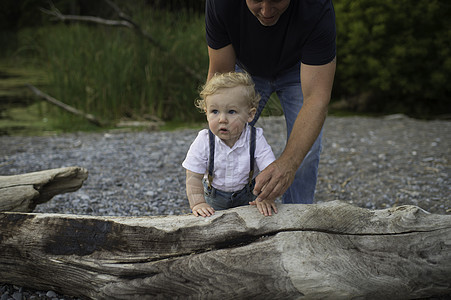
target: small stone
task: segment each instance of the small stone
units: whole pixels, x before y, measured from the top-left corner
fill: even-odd
[[[24,295],[20,292],[15,292],[12,297],[14,300],[22,300],[23,296]]]
[[[46,296],[50,298],[54,298],[58,296],[57,295],[54,291],[48,291],[46,294]]]
[[[9,293],[10,292],[7,292],[3,293],[0,299],[1,300],[8,300],[10,298]]]

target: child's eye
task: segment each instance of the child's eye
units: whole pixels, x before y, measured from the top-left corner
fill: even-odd
[[[212,110],[211,111],[212,114],[217,114],[218,112],[218,110],[214,110],[216,109]]]
[[[229,110],[229,114],[234,114],[237,112],[234,110]]]

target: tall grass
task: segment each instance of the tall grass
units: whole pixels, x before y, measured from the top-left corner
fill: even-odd
[[[182,62],[205,79],[208,65],[208,58],[205,40],[203,16],[184,11],[176,12],[154,11],[143,5],[134,8],[131,14],[144,30],[150,34],[168,50],[163,52],[128,28],[108,27],[76,23],[52,25],[22,32],[22,40],[30,44],[26,48],[34,47],[38,59],[49,74],[49,84],[46,91],[56,98],[83,111],[91,113],[107,121],[113,122],[123,117],[138,118],[147,115],[155,115],[165,120],[182,121],[195,121],[203,118],[194,107],[193,103],[198,94],[199,81],[183,72],[175,60]]]

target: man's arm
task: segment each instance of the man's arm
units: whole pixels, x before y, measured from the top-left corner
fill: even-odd
[[[236,55],[232,43],[222,48],[216,50],[209,47],[208,46],[209,63],[209,67],[208,72],[207,81],[211,79],[212,76],[216,73],[222,73],[231,72],[235,70]]]
[[[324,123],[327,113],[327,108],[330,100],[336,65],[336,58],[326,65],[316,66],[301,64],[301,82],[304,98],[304,102],[295,122],[286,146],[281,156],[274,162],[265,169],[257,176],[254,190],[254,194],[258,195],[257,201],[268,199],[273,200],[282,195],[289,187],[293,181],[296,172],[305,157],[318,136]]]

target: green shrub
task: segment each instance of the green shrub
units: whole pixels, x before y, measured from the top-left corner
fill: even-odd
[[[354,105],[355,109],[377,112],[401,112],[418,116],[425,116],[437,113],[450,112],[449,105],[451,93],[451,86],[447,81],[451,76],[451,5],[439,0],[420,0],[416,1],[406,0],[392,1],[370,0],[334,0],[337,22],[337,69],[334,90],[334,98],[347,99],[348,102],[359,99]]]

